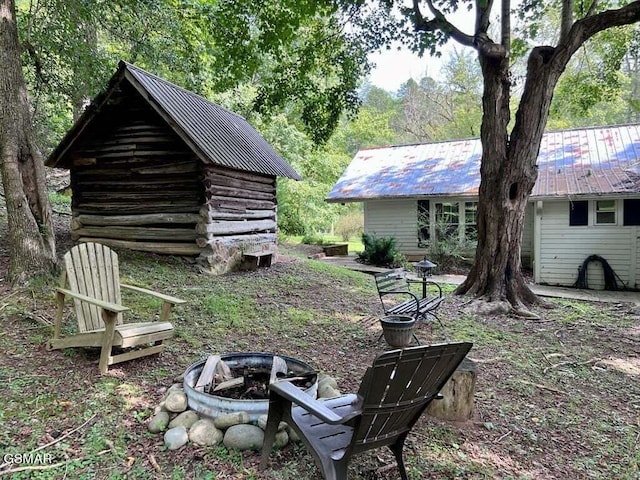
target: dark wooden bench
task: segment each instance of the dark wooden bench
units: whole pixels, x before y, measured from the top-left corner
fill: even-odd
[[[243,253],[243,261],[242,270],[255,270],[260,267],[270,267],[272,263],[273,257],[276,252],[272,251],[258,251],[260,252]]]
[[[406,315],[411,316],[417,320],[427,320],[428,316],[436,320],[442,325],[441,321],[436,314],[436,310],[444,300],[441,287],[435,282],[427,280],[409,280],[407,276],[407,272],[402,269],[394,269],[378,273],[374,275],[379,296],[385,315]],[[411,291],[411,282],[425,284],[426,296],[421,299]],[[390,306],[384,301],[387,296],[393,300],[398,299],[399,303],[395,302]]]
[[[341,256],[348,255],[348,244],[335,244],[331,245],[327,245],[322,247],[323,253],[327,256]]]

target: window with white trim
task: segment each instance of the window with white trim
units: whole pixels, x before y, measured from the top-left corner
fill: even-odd
[[[616,200],[597,200],[595,203],[595,225],[616,225]]]
[[[469,242],[473,243],[477,241],[477,218],[478,202],[431,202],[427,200],[417,200],[417,237],[419,247],[428,248],[434,240],[443,241]]]
[[[418,218],[418,247],[428,247],[430,238],[430,224],[429,217],[430,213],[429,211],[430,207],[429,200],[418,200],[417,205],[418,210],[417,214]]]
[[[439,240],[451,239],[459,237],[459,203],[455,202],[456,203],[435,203],[435,209],[436,235]]]

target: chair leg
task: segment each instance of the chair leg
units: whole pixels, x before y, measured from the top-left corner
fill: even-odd
[[[332,460],[331,458],[326,457],[321,460],[321,469],[323,474],[324,480],[347,480],[348,462],[344,459],[337,461]]]
[[[105,331],[104,331],[99,364],[99,369],[101,374],[106,374],[111,358],[116,324],[117,314],[103,309],[102,312],[102,316],[105,326]]]
[[[440,324],[441,328],[444,328],[444,326],[442,322],[436,314],[431,312],[428,312],[428,315],[432,316]]]
[[[403,457],[403,448],[406,435],[402,435],[394,444],[389,446],[389,447],[393,452],[395,456],[399,472],[402,480],[409,480],[407,475]]]
[[[285,408],[291,408],[291,404],[282,400],[272,398],[269,402],[268,419],[266,425],[259,469],[264,470],[267,466],[268,461],[279,425],[283,418]]]

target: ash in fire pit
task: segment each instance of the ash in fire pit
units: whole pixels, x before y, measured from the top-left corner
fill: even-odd
[[[311,367],[302,361],[286,356],[277,356],[266,353],[235,353],[220,356],[214,355],[192,365],[186,371],[184,381],[184,390],[188,399],[189,407],[204,415],[214,418],[224,414],[246,411],[253,422],[268,411],[268,386],[270,382],[282,378],[288,378],[296,385],[304,389],[315,398],[317,391],[317,375]]]

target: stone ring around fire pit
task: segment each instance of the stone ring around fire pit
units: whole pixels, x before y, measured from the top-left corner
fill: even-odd
[[[260,416],[268,414],[268,383],[272,373],[274,361],[286,363],[286,367],[282,367],[279,377],[295,377],[303,384],[298,384],[311,396],[316,397],[318,388],[317,375],[311,366],[300,360],[286,356],[275,356],[269,353],[233,353],[220,355],[219,359],[227,366],[235,380],[225,382],[237,388],[227,390],[236,390],[235,395],[229,395],[222,391],[218,394],[209,393],[201,386],[196,387],[203,372],[207,359],[200,360],[188,367],[184,375],[183,388],[188,400],[188,407],[205,416],[212,418],[232,413],[243,412],[247,413],[251,422],[256,422]],[[260,384],[262,390],[260,394]]]

